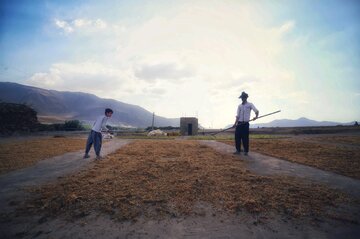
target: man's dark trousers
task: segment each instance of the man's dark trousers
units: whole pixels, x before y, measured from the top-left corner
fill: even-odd
[[[237,151],[240,152],[241,150],[241,143],[243,143],[244,151],[245,152],[249,152],[249,123],[247,122],[242,122],[244,123],[239,122],[236,127],[235,134],[235,146]]]
[[[92,129],[89,135],[87,140],[85,154],[87,155],[89,152],[91,148],[92,144],[94,144],[94,149],[97,156],[100,156],[100,152],[102,143],[102,134],[93,130]]]

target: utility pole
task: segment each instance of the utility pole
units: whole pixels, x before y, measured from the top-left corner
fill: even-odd
[[[154,121],[155,113],[153,112],[152,125],[152,130],[154,130]]]

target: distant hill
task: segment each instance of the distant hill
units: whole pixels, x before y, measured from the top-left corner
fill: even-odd
[[[36,110],[40,119],[55,119],[53,118],[67,120],[76,119],[88,122],[93,122],[97,116],[104,113],[104,109],[108,107],[113,109],[114,113],[111,119],[110,123],[116,125],[136,127],[146,127],[151,125],[152,121],[152,113],[139,106],[124,103],[116,100],[100,98],[95,95],[81,92],[65,92],[52,90],[48,90],[9,82],[0,82],[0,101],[11,103],[24,103],[30,106]],[[168,118],[157,116],[155,116],[155,126],[179,126],[179,118]]]
[[[295,120],[287,119],[281,119],[272,121],[268,123],[264,123],[258,124],[255,123],[251,124],[252,129],[253,128],[262,127],[298,127],[319,126],[327,126],[348,125],[352,125],[355,123],[353,122],[343,123],[327,121],[316,121],[303,117]]]

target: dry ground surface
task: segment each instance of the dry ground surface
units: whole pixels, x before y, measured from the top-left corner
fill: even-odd
[[[195,202],[207,202],[219,209],[235,212],[239,210],[246,210],[250,212],[264,212],[270,210],[274,210],[291,213],[295,216],[310,215],[319,216],[325,207],[335,205],[341,202],[348,202],[346,196],[322,186],[305,182],[300,182],[293,178],[285,177],[268,177],[258,176],[246,170],[243,162],[230,155],[221,154],[210,148],[193,141],[182,141],[174,143],[173,141],[137,141],[126,146],[116,153],[108,157],[108,160],[97,163],[92,169],[64,179],[59,182],[45,186],[35,190],[41,197],[37,200],[30,203],[35,208],[40,208],[52,216],[65,211],[73,216],[85,214],[94,209],[112,214],[116,218],[120,220],[135,220],[138,216],[183,215],[191,214]]]
[[[329,171],[353,178],[360,179],[360,135],[317,135],[315,136],[291,136],[284,138],[280,137],[256,139],[251,139],[250,150],[274,157],[310,166]],[[220,141],[234,146],[234,141]]]
[[[191,140],[136,140],[100,161],[91,163],[87,168],[75,174],[60,178],[56,181],[26,189],[30,194],[22,201],[11,201],[10,205],[18,209],[14,212],[0,214],[0,236],[12,238],[212,238],[333,238],[343,236],[356,239],[360,232],[359,199],[351,197],[342,192],[331,189],[325,186],[301,179],[285,176],[261,176],[249,171],[241,157],[220,153],[211,148]],[[318,149],[316,157],[322,159],[326,166],[332,158],[333,138],[313,137],[296,137],[282,138],[262,137],[251,142],[252,148],[272,149],[283,148],[285,159],[306,164],[306,157],[315,158],[306,151]],[[44,149],[39,146],[38,151],[46,150],[55,144],[59,149],[60,140],[64,140],[62,150],[74,150],[65,148],[78,142],[81,150],[86,139],[60,138],[43,139],[50,142]],[[358,147],[358,137],[339,137],[343,148],[352,152],[344,155],[359,155],[352,151]],[[50,157],[39,154],[37,158]],[[296,155],[295,160],[286,158]]]
[[[346,227],[356,227],[359,234],[359,217],[358,213],[359,201],[344,194],[321,185],[290,177],[280,176],[259,176],[247,170],[244,162],[238,157],[219,153],[213,149],[194,141],[152,140],[139,140],[125,146],[102,161],[94,163],[92,167],[44,186],[29,189],[33,196],[19,204],[16,214],[1,215],[1,223],[11,223],[14,218],[26,215],[38,215],[40,219],[34,223],[43,224],[63,218],[73,225],[81,221],[80,228],[85,226],[94,215],[101,215],[109,218],[102,226],[106,237],[110,225],[117,221],[115,228],[125,230],[121,225],[128,225],[128,228],[136,228],[137,222],[162,221],[174,218],[201,217],[200,222],[209,220],[209,211],[211,218],[222,218],[226,214],[225,222],[230,217],[249,215],[256,219],[249,228],[255,227],[259,224],[265,225],[280,219],[283,224],[285,219],[303,220],[303,224],[319,224],[330,219],[335,221]],[[28,228],[14,234],[20,237],[67,238],[51,230],[35,232]],[[243,232],[241,228],[242,223],[237,225],[230,237],[237,237]],[[280,234],[272,229],[267,229],[266,233],[273,233],[272,236],[261,236],[257,238],[278,238]],[[133,231],[129,234],[123,235],[136,238],[148,236]],[[206,232],[192,234],[206,238],[220,234],[208,235]],[[293,235],[298,238],[306,237],[311,232],[302,232],[305,234]],[[162,231],[157,231],[153,237],[161,236]],[[77,228],[77,237],[84,238],[81,234]],[[289,230],[289,224],[279,230]],[[243,234],[255,238],[250,229],[250,234]],[[66,233],[66,227],[62,228],[62,233]],[[211,222],[209,227],[217,227]],[[350,238],[356,238],[351,234]]]
[[[358,135],[324,135],[322,136],[317,136],[313,137],[307,136],[308,137],[303,137],[304,139],[309,141],[313,140],[314,141],[326,143],[333,144],[348,146],[355,146],[360,147],[360,136]]]
[[[19,140],[4,140],[0,141],[0,175],[14,170],[31,166],[44,159],[49,158],[69,152],[78,151],[76,150],[84,149],[86,141],[85,137],[80,138],[78,137],[45,137],[35,138],[29,137],[31,138],[23,138]]]

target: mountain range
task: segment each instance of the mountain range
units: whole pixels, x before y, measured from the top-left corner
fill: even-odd
[[[113,125],[128,127],[146,127],[151,125],[153,114],[140,106],[125,103],[112,99],[104,99],[92,94],[77,92],[69,92],[50,90],[8,82],[0,82],[0,101],[12,103],[24,103],[35,109],[38,113],[38,117],[42,122],[61,121],[76,119],[90,123],[94,121],[98,115],[103,114],[105,108],[112,108],[114,113],[109,123]],[[251,125],[252,128],[263,127],[291,127],[322,126],[353,125],[354,122],[343,123],[326,121],[316,121],[302,117],[296,120],[286,119],[280,119],[265,123],[256,124],[254,121]],[[155,118],[155,126],[173,126],[178,127],[180,122],[179,118],[168,118],[157,116]]]
[[[313,120],[303,117],[301,117],[301,118],[293,120],[289,119],[284,119],[274,120],[270,122],[257,124],[255,123],[251,124],[251,127],[254,128],[261,127],[259,128],[266,127],[301,127],[322,126],[327,126],[348,125],[354,125],[355,122],[341,123],[337,122],[325,121],[317,121]]]
[[[153,114],[142,107],[125,103],[112,99],[104,99],[92,94],[77,92],[68,92],[49,90],[8,82],[0,82],[0,101],[12,103],[24,103],[36,110],[40,119],[50,119],[67,120],[76,119],[87,122],[93,122],[99,115],[104,114],[104,108],[112,108],[115,112],[109,122],[109,124],[128,127],[144,127],[151,126],[152,122]],[[155,116],[155,126],[179,126],[179,118],[167,118],[159,116]]]

